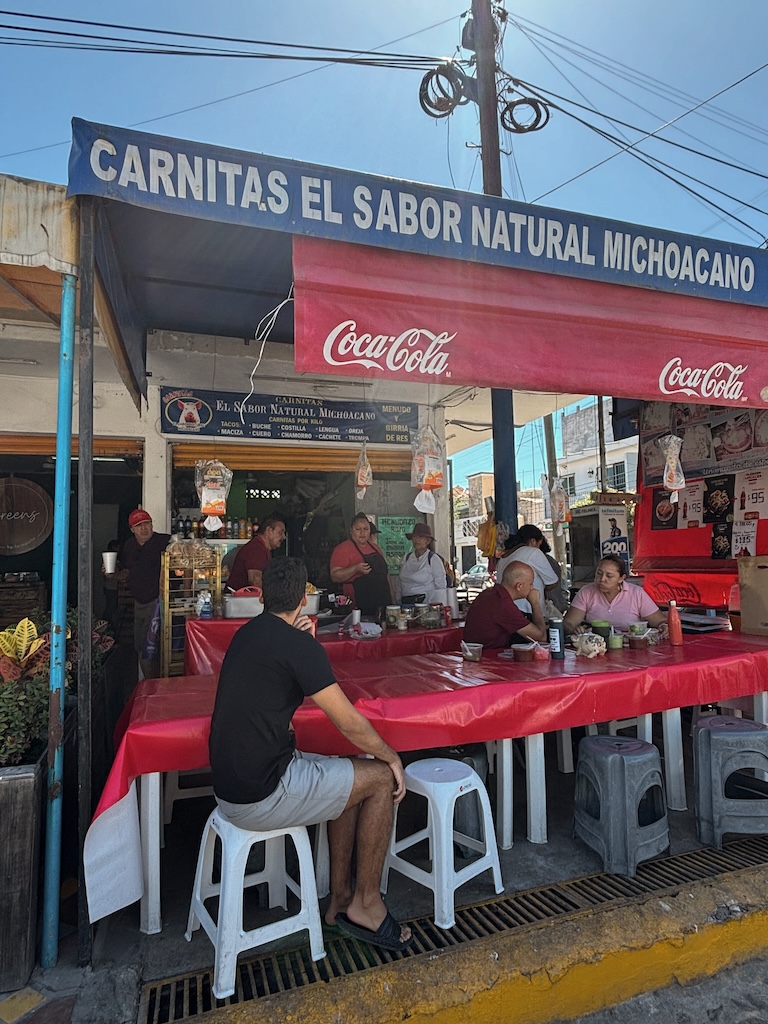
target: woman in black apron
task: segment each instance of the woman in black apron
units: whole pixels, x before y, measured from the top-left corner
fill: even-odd
[[[393,601],[386,560],[381,550],[371,537],[372,525],[364,513],[359,513],[353,518],[350,528],[350,539],[343,542],[334,549],[330,560],[331,578],[333,582],[343,584],[344,592],[354,600],[355,605],[363,615],[376,616],[382,608]]]

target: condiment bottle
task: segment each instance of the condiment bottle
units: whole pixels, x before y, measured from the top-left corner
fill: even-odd
[[[562,618],[551,618],[548,623],[548,638],[550,647],[551,657],[554,660],[564,660],[565,640],[565,636],[564,623]]]
[[[668,631],[670,644],[674,646],[681,646],[683,642],[682,626],[678,609],[675,600],[669,601],[668,620]]]

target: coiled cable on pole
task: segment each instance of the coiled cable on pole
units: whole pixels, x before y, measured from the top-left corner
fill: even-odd
[[[545,127],[550,118],[550,112],[548,106],[540,100],[529,97],[522,97],[508,102],[500,111],[500,119],[502,127],[511,133],[519,134],[539,130]]]
[[[459,66],[453,63],[445,63],[427,72],[421,82],[419,93],[419,102],[424,112],[431,117],[438,119],[448,116],[460,105],[466,104],[469,100],[467,93],[467,78]]]

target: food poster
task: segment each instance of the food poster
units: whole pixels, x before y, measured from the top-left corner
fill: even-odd
[[[768,462],[768,410],[737,410],[716,406],[675,403],[646,403],[641,417],[640,452],[645,486],[661,483],[664,469],[664,457],[658,445],[659,438],[670,432],[682,437],[681,461],[685,477],[706,477],[727,471],[741,471],[758,468]]]
[[[729,559],[731,556],[731,550],[733,522],[723,522],[713,524],[712,547],[712,559]]]
[[[705,523],[716,523],[733,522],[734,475],[712,477],[705,480],[705,492],[703,518]]]
[[[735,474],[734,494],[735,498],[735,515],[741,519],[763,519],[768,518],[768,503],[766,496],[768,489],[768,470],[757,470],[745,471]]]
[[[378,532],[374,538],[385,555],[390,575],[399,575],[400,568],[403,558],[409,551],[413,550],[411,541],[407,539],[406,534],[412,531],[414,525],[418,521],[416,517],[378,516],[377,523]]]
[[[672,492],[663,488],[653,488],[652,530],[667,529],[676,529],[680,505],[671,501]]]
[[[678,528],[697,528],[703,526],[703,511],[705,491],[705,485],[703,480],[686,481],[686,487],[679,492],[679,505]]]
[[[756,555],[757,519],[735,520],[732,525],[731,544],[731,557],[735,558]]]

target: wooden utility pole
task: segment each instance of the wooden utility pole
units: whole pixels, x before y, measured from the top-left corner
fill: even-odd
[[[551,414],[543,418],[546,450],[548,483],[550,490],[558,473],[553,418]],[[566,553],[565,536],[563,532],[558,536],[556,527],[553,522],[553,557],[564,569],[566,565]]]
[[[499,136],[495,49],[495,27],[491,10],[491,0],[472,0],[472,10],[477,78],[477,99],[480,121],[481,152],[484,194],[502,197],[502,184]],[[511,390],[491,389],[493,439],[495,515],[497,522],[504,521],[512,534],[517,531],[517,491],[513,399]]]

